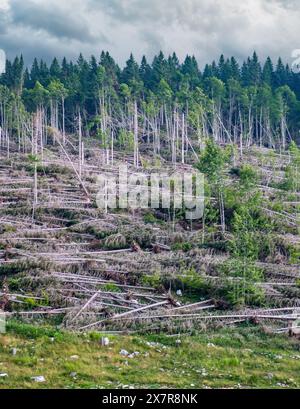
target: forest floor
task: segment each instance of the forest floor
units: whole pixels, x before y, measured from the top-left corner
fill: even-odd
[[[238,205],[239,177],[237,172],[243,164],[239,162],[224,175],[227,191],[225,204],[227,231],[222,235],[216,198],[212,197],[208,206],[206,225],[188,223],[180,217],[172,221],[171,212],[149,211],[104,211],[96,207],[97,178],[100,172],[114,176],[125,159],[116,154],[114,166],[104,164],[103,155],[97,151],[95,142],[87,149],[80,184],[72,163],[78,168],[76,149],[69,149],[69,160],[55,146],[45,150],[43,160],[37,163],[28,154],[12,153],[9,159],[2,154],[0,168],[0,300],[7,313],[7,333],[0,335],[0,388],[268,388],[300,388],[300,341],[287,336],[292,321],[299,317],[300,304],[299,235],[299,191],[290,192],[282,188],[290,158],[267,150],[245,152],[243,162],[249,164],[260,175],[256,188],[245,196],[263,191],[259,203],[270,233],[265,234],[265,226],[258,228],[269,252],[251,263],[250,292],[264,297],[251,303],[239,303],[238,285],[241,277],[245,280],[246,265],[233,258],[228,246],[234,236],[229,221]],[[33,206],[35,168],[37,172],[37,201]],[[99,342],[102,336],[108,336],[111,342],[105,347]],[[170,162],[160,164],[162,168],[172,171]],[[192,166],[177,166],[180,171],[191,170]],[[36,382],[33,377],[44,376],[43,382]],[[134,171],[128,156],[129,170]],[[150,167],[144,165],[143,171],[148,172]],[[87,200],[83,185],[91,199]]]
[[[91,333],[84,335],[78,335],[48,327],[34,326],[13,321],[8,323],[7,333],[0,336],[0,388],[112,388],[116,389],[141,388],[300,388],[300,343],[283,335],[268,335],[257,327],[245,326],[233,329],[220,329],[192,336],[140,335],[129,336],[117,335],[109,336],[110,342],[108,346],[100,346],[101,333]],[[122,350],[132,353],[140,353],[130,357],[121,355]],[[43,376],[46,380],[40,383],[31,378]]]

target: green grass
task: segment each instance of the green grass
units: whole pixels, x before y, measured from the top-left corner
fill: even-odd
[[[133,336],[110,336],[110,346],[102,347],[99,342],[100,334],[77,335],[60,331],[52,328],[36,327],[9,321],[7,334],[0,335],[0,373],[7,373],[8,377],[0,378],[0,388],[125,388],[129,387],[142,388],[281,388],[300,388],[300,343],[284,336],[272,336],[262,333],[258,327],[244,327],[237,329],[224,329],[192,336],[182,336],[180,346],[176,346],[177,337],[153,335]],[[132,358],[120,356],[120,349],[125,349],[130,353],[138,351],[139,355]],[[42,375],[46,378],[46,383],[35,383],[30,377]],[[17,347],[17,353],[13,356],[12,349]],[[78,355],[77,360],[71,357]]]

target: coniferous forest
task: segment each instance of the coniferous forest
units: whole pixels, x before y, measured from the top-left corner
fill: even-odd
[[[109,53],[103,51],[99,58],[93,56],[87,61],[81,54],[76,63],[65,59],[58,61],[55,57],[50,65],[42,60],[35,59],[30,69],[25,66],[22,56],[6,62],[6,71],[1,77],[1,86],[0,90],[2,138],[17,137],[20,148],[28,130],[24,124],[31,114],[39,110],[45,123],[57,127],[63,132],[74,132],[78,127],[78,117],[80,116],[85,137],[93,136],[99,138],[99,146],[106,147],[113,137],[117,145],[121,147],[129,146],[134,138],[133,120],[135,105],[143,128],[142,138],[153,143],[153,149],[161,155],[166,145],[183,126],[189,134],[198,134],[199,141],[204,137],[212,136],[216,142],[239,144],[241,148],[255,144],[261,146],[285,149],[292,140],[299,141],[300,115],[300,74],[294,73],[280,58],[274,64],[269,57],[264,62],[260,62],[255,52],[240,66],[234,57],[227,58],[223,56],[202,68],[193,56],[187,56],[182,64],[174,53],[166,58],[161,51],[150,63],[144,56],[140,64],[131,55],[124,68],[120,68]],[[166,133],[166,139],[162,142],[159,135],[162,128]],[[170,141],[171,153],[175,161],[174,147]]]

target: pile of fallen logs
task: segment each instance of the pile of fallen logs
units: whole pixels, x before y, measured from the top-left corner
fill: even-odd
[[[236,312],[226,312],[218,310],[214,300],[210,299],[185,305],[177,301],[169,294],[157,294],[154,289],[150,287],[123,285],[114,282],[96,279],[84,276],[77,279],[71,275],[59,277],[72,284],[59,290],[57,296],[61,296],[66,302],[66,307],[55,308],[50,306],[38,307],[32,310],[22,310],[7,312],[8,316],[24,316],[35,319],[42,316],[64,315],[63,324],[68,329],[84,331],[95,330],[103,332],[136,330],[151,331],[158,328],[170,328],[174,331],[181,331],[185,328],[196,329],[211,326],[219,326],[234,325],[246,322],[268,326],[274,332],[287,332],[298,329],[300,317],[300,307],[293,307],[266,309],[248,309]],[[43,302],[44,297],[34,297],[30,295],[5,293],[7,302],[26,304],[27,299]],[[104,288],[107,283],[117,285],[118,291],[109,291]],[[0,296],[3,298],[4,293],[0,292]]]
[[[185,304],[175,291],[141,281],[143,273],[152,278],[156,273],[170,276],[181,273],[181,269],[193,269],[204,279],[218,286],[224,278],[215,273],[215,267],[227,261],[227,256],[202,249],[189,253],[172,251],[172,239],[179,233],[183,241],[195,242],[200,239],[195,232],[183,230],[176,232],[170,228],[142,224],[142,218],[133,212],[126,214],[110,213],[97,209],[94,202],[97,187],[95,182],[98,172],[103,171],[116,175],[119,155],[115,155],[115,166],[105,164],[96,156],[94,161],[78,163],[78,156],[58,141],[59,154],[54,150],[44,149],[40,173],[33,175],[27,161],[18,154],[11,153],[12,164],[0,166],[0,277],[20,273],[18,288],[12,290],[4,279],[0,291],[0,308],[4,308],[8,316],[16,316],[35,320],[59,316],[63,326],[69,329],[84,331],[156,331],[163,328],[172,331],[180,331],[211,326],[234,325],[245,322],[261,323],[278,332],[296,331],[300,314],[300,300],[296,297],[281,308],[258,309],[224,312],[213,298]],[[255,263],[265,271],[265,281],[255,283],[270,297],[277,299],[283,298],[282,289],[297,289],[300,276],[299,266],[268,263]],[[278,212],[264,207],[262,211],[285,221],[287,226],[297,226],[298,216],[284,211]],[[147,236],[147,245],[143,250],[135,238]],[[291,233],[283,238],[294,243],[299,243],[299,237]],[[261,186],[262,190],[274,190],[268,186]]]

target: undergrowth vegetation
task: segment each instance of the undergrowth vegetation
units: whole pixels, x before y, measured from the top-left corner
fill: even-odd
[[[113,388],[126,389],[130,387],[141,388],[282,388],[300,388],[300,355],[299,344],[283,336],[272,336],[264,333],[256,327],[246,326],[235,329],[220,329],[213,332],[175,337],[158,335],[109,336],[110,346],[102,347],[100,342],[101,334],[95,333],[76,335],[58,330],[54,327],[37,327],[13,321],[8,323],[8,333],[0,336],[0,372],[8,375],[0,378],[0,388]],[[121,349],[131,352],[139,352],[135,357],[129,358],[120,354]],[[45,383],[37,383],[31,378],[44,375]]]

